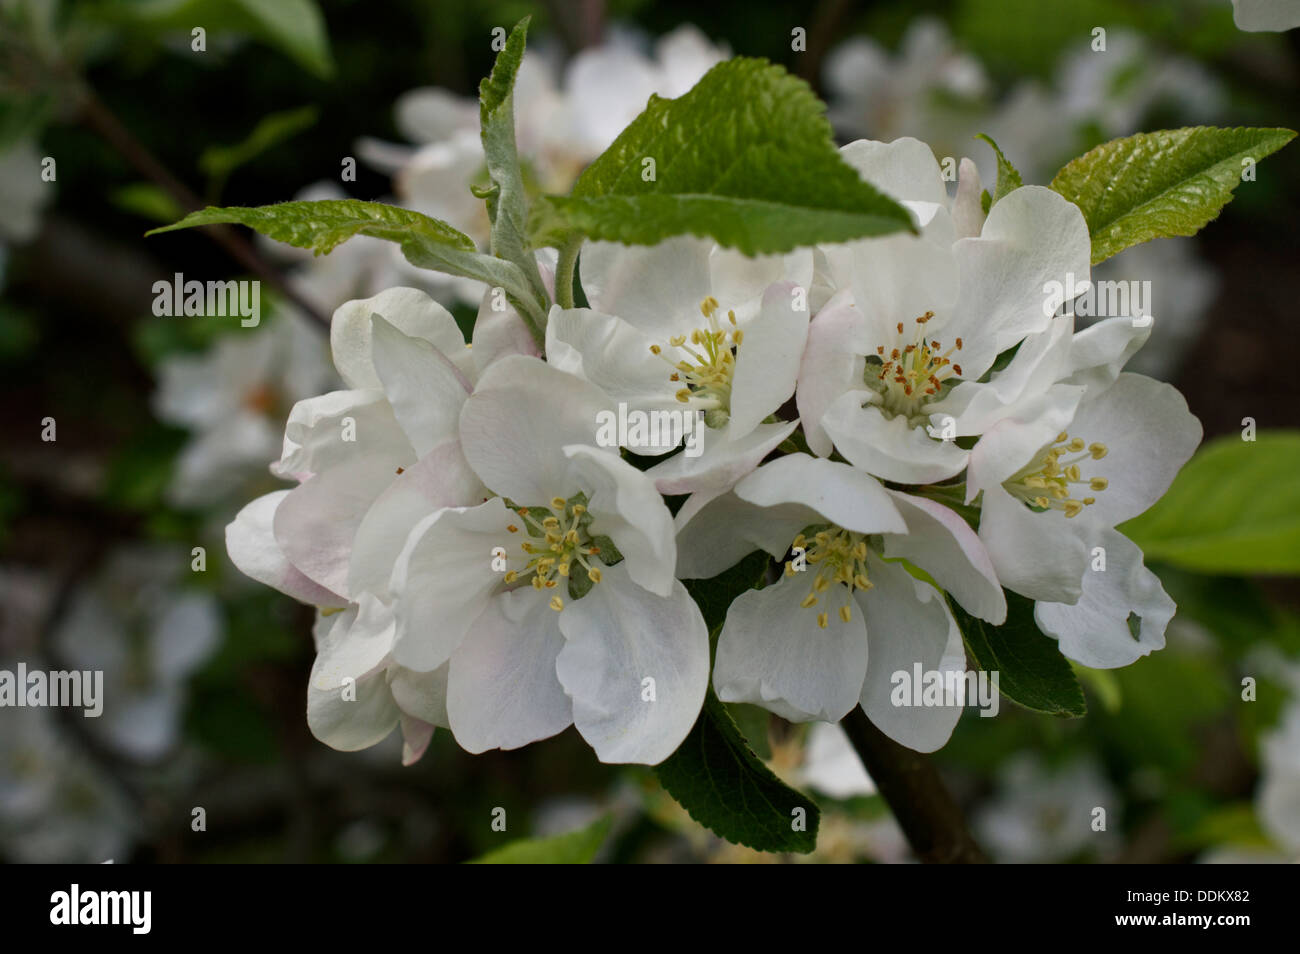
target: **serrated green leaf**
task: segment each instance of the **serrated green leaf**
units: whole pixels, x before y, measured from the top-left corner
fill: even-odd
[[[488,77],[480,83],[480,106],[481,136],[488,174],[492,184],[481,196],[487,201],[491,226],[491,249],[493,254],[516,264],[527,279],[538,307],[545,313],[548,305],[548,295],[526,236],[528,209],[516,145],[513,106],[513,89],[524,54],[529,17],[525,17],[511,32]]]
[[[1236,435],[1222,437],[1205,445],[1180,472],[1165,495],[1149,510],[1118,528],[1141,548],[1148,560],[1157,560],[1198,572],[1236,575],[1300,573],[1300,448],[1300,431],[1260,431],[1255,441],[1245,441]]]
[[[198,163],[200,169],[210,180],[209,194],[214,198],[218,196],[226,180],[235,169],[268,150],[315,124],[319,116],[318,108],[310,105],[295,109],[271,113],[263,117],[243,141],[234,145],[209,147],[200,155]]]
[[[724,572],[706,580],[686,580],[683,585],[699,607],[707,628],[711,634],[723,624],[728,609],[735,598],[763,582],[765,573],[770,561],[768,554],[762,551],[755,551]]]
[[[729,713],[710,688],[700,716],[690,734],[674,754],[654,769],[665,789],[683,806],[694,820],[729,841],[761,851],[808,853],[815,848],[820,812],[814,801],[783,783],[753,752]],[[801,817],[805,831],[794,830]]]
[[[473,240],[446,223],[414,211],[382,203],[346,199],[311,201],[294,201],[259,207],[211,207],[191,213],[176,223],[146,232],[150,235],[198,226],[218,224],[242,224],[280,242],[326,254],[348,239],[360,234],[396,242],[409,262],[419,267],[472,278],[504,289],[508,298],[526,319],[538,324],[545,315],[537,306],[523,272],[513,263],[477,252]]]
[[[267,41],[278,47],[309,71],[321,78],[330,78],[334,70],[325,23],[319,7],[313,0],[234,0],[248,15],[260,25],[262,34]]]
[[[111,195],[111,201],[118,208],[154,222],[171,222],[184,214],[184,209],[175,199],[159,186],[145,182],[137,182],[118,188]]]
[[[1024,185],[1023,180],[1020,174],[1013,164],[1005,157],[1000,148],[992,138],[985,134],[980,134],[975,137],[985,142],[994,150],[997,164],[997,179],[994,192],[986,206],[982,201],[983,210],[986,214],[993,205],[1007,194]]]
[[[613,821],[612,816],[606,814],[585,828],[556,836],[534,839],[520,839],[468,862],[470,864],[587,864],[591,862],[607,838]]]
[[[536,203],[528,228],[536,244],[567,245],[575,234],[630,244],[652,244],[680,233],[706,236],[749,255],[780,252],[819,242],[835,242],[914,229],[909,212],[862,180],[837,152],[823,106],[804,82],[762,59],[736,58],[714,66],[691,91],[674,100],[652,96],[646,109],[579,178],[570,197],[545,197]]]
[[[1285,146],[1296,134],[1289,129],[1190,127],[1135,135],[1105,143],[1067,164],[1055,176],[1050,187],[1081,208],[1092,236],[1092,264],[1097,264],[1125,249],[1154,238],[1192,235],[1216,217],[1242,179],[1244,160],[1257,161]]]
[[[994,626],[970,615],[953,603],[951,609],[961,631],[968,654],[980,671],[998,672],[999,688],[1002,695],[1025,708],[1042,713],[1070,717],[1084,716],[1087,709],[1082,689],[1067,659],[1061,654],[1057,641],[1043,634],[1034,622],[1034,601],[1007,591],[1008,615],[1002,626]]]

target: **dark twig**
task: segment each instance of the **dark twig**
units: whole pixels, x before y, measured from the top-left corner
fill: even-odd
[[[200,198],[179,180],[119,121],[114,113],[90,89],[84,89],[80,96],[80,118],[120,154],[142,175],[159,186],[188,212],[205,207]],[[269,284],[306,314],[325,328],[329,328],[329,318],[287,283],[283,275],[259,255],[255,248],[229,225],[218,225],[207,228],[207,234],[244,268]]]
[[[924,755],[911,750],[892,740],[871,723],[861,708],[855,708],[841,723],[865,767],[894,814],[918,858],[925,863],[985,863],[989,861],[968,831],[963,817],[931,761]]]

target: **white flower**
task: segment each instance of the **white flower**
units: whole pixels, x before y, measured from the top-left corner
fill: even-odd
[[[970,161],[962,162],[962,180],[950,210],[938,164],[926,145],[910,138],[887,144],[859,140],[841,151],[867,181],[906,204],[922,224],[923,234],[891,236],[822,249],[830,287],[838,291],[813,319],[799,376],[798,407],[811,451],[827,456],[833,447],[854,465],[884,479],[913,484],[931,483],[955,476],[966,466],[967,454],[954,439],[977,434],[1049,385],[1051,380],[1003,377],[1000,383],[978,383],[1000,353],[1049,325],[1043,301],[1047,282],[1087,281],[1090,251],[1087,229],[1079,209],[1049,189],[1029,185],[1002,197],[985,219],[979,208],[980,182]]]
[[[188,571],[189,553],[183,549],[160,546],[129,546],[114,551],[96,577],[73,593],[66,615],[51,636],[61,662],[74,669],[103,672],[103,713],[87,722],[87,729],[114,749],[135,760],[157,760],[177,744],[188,678],[208,659],[221,639],[222,621],[213,595],[179,586],[182,569]]]
[[[1000,770],[996,796],[972,815],[972,825],[979,841],[997,862],[1020,864],[1065,863],[1086,853],[1094,858],[1114,846],[1114,831],[1119,824],[1117,793],[1096,764],[1087,759],[1076,759],[1053,770],[1033,755],[1019,754]],[[1093,828],[1095,808],[1104,808],[1108,828],[1100,832]]]
[[[1049,350],[1069,352],[1063,391],[1073,391],[1083,399],[1046,402],[1034,412],[1003,420],[987,430],[971,452],[966,491],[968,503],[982,493],[979,532],[1004,586],[1039,602],[1035,613],[1040,629],[1060,640],[1062,653],[1089,667],[1110,668],[1126,665],[1164,645],[1164,630],[1176,607],[1144,564],[1140,549],[1113,527],[1145,511],[1163,494],[1201,440],[1201,426],[1172,386],[1118,370],[1147,333],[1123,317],[1106,320],[1074,336],[1065,335]]]
[[[394,659],[415,670],[428,670],[447,663],[447,715],[460,746],[472,752],[521,746],[575,725],[603,761],[656,763],[672,753],[692,727],[704,698],[708,671],[708,637],[700,611],[672,573],[676,555],[670,514],[649,479],[619,457],[616,449],[592,447],[595,415],[606,397],[590,384],[531,357],[511,355],[488,367],[460,417],[463,452],[478,477],[497,495],[480,504],[448,507],[426,517],[412,529],[392,575],[397,626]]]
[[[483,350],[471,352],[449,312],[420,291],[399,287],[338,308],[330,330],[335,365],[348,389],[301,401],[291,411],[275,473],[299,481],[296,488],[269,493],[245,506],[227,529],[227,546],[233,562],[247,575],[322,610],[315,632],[318,654],[309,689],[309,723],[318,739],[346,751],[375,744],[400,721],[406,738],[405,760],[414,761],[423,751],[434,725],[447,725],[438,682],[446,673],[411,673],[391,661],[394,633],[389,585],[393,567],[413,525],[440,508],[483,500],[487,495],[465,462],[457,441],[459,413],[481,370],[495,356],[531,346],[526,330],[513,310],[481,324]]]
[[[1293,857],[1300,856],[1300,701],[1293,700],[1285,709],[1280,724],[1261,739],[1262,780],[1256,798],[1257,809],[1262,826],[1274,841]]]
[[[1239,29],[1250,32],[1285,31],[1300,26],[1300,0],[1232,0],[1235,23]]]
[[[903,710],[891,702],[891,675],[920,663],[924,671],[965,671],[962,639],[941,591],[911,575],[897,560],[903,557],[925,571],[971,613],[998,624],[1005,619],[1006,600],[976,534],[955,513],[931,501],[886,489],[870,476],[846,464],[791,453],[760,467],[724,495],[693,495],[677,514],[680,578],[710,578],[758,548],[779,559],[791,553],[780,581],[742,594],[731,604],[719,639],[713,682],[720,700],[753,702],[793,721],[838,721],[859,703],[873,723],[900,743],[921,751],[934,751],[946,741],[961,711],[960,705]],[[799,572],[795,547],[803,547],[808,569]]]
[[[39,230],[41,210],[53,197],[55,185],[43,179],[42,158],[34,141],[23,139],[0,151],[0,251],[5,243],[22,243],[32,240]]]
[[[295,314],[287,312],[259,326],[223,334],[204,354],[171,354],[160,363],[158,388],[153,397],[153,410],[160,420],[187,428],[194,432],[176,460],[174,474],[166,492],[168,501],[179,508],[211,504],[247,488],[279,449],[278,421],[295,401],[321,392],[336,380],[325,358],[321,333]]]
[[[708,429],[701,434],[699,455],[677,454],[648,471],[662,494],[728,489],[794,431],[798,420],[780,421],[773,417],[792,395],[808,331],[807,288],[812,278],[812,260],[807,251],[752,259],[717,247],[711,242],[684,235],[650,247],[595,243],[585,246],[581,261],[582,280],[591,308],[552,311],[547,328],[547,358],[552,364],[597,384],[608,396],[608,408],[621,403],[641,412],[700,413]],[[626,444],[636,453],[658,455],[674,450],[676,443],[647,439]]]
[[[828,114],[836,129],[852,138],[865,137],[886,141],[910,135],[930,143],[943,154],[949,156],[966,147],[971,136],[978,132],[979,112],[992,87],[979,60],[956,49],[943,21],[924,15],[910,22],[894,57],[869,37],[853,37],[835,47],[826,58],[824,74],[830,103]]]

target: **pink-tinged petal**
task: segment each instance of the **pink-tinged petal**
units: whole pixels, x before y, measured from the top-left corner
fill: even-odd
[[[399,722],[403,739],[402,766],[412,766],[422,758],[433,736],[435,727],[431,724],[402,713]]]
[[[998,624],[1005,622],[1007,610],[1005,597],[991,560],[975,531],[955,512],[934,501],[895,491],[887,491],[906,522],[908,530],[903,534],[889,534],[884,537],[884,556],[891,558],[904,558],[930,575],[938,585],[951,594],[966,611],[979,618]]]
[[[429,672],[418,672],[394,664],[389,667],[389,683],[395,702],[405,715],[424,723],[445,728],[449,727],[447,708],[447,694],[449,663],[445,663]]]
[[[559,733],[572,723],[572,704],[556,674],[556,659],[565,644],[559,625],[559,614],[548,606],[551,592],[526,586],[493,598],[475,622],[471,634],[450,658],[446,703],[451,729],[462,749],[475,754],[494,748],[514,749]]]
[[[850,292],[846,290],[835,294],[812,319],[799,371],[796,400],[809,448],[819,457],[828,457],[834,446],[821,424],[823,414],[843,393],[862,387],[865,364],[863,355],[874,349],[866,339],[866,326]]]
[[[460,423],[462,448],[473,469],[489,488],[523,506],[543,505],[563,490],[569,462],[561,448],[573,444],[595,444],[600,412],[608,410],[609,400],[598,387],[532,357],[506,356],[490,366],[465,404]],[[603,451],[616,456],[616,447]]]
[[[494,549],[505,549],[508,569],[522,570],[526,557],[519,552],[521,533],[511,534],[506,527],[521,522],[498,497],[469,508],[446,508],[428,516],[412,529],[394,567],[392,579],[393,609],[397,625],[393,659],[401,666],[425,673],[445,663],[466,637],[493,592],[501,586],[505,572],[493,569]]]
[[[388,736],[399,721],[400,713],[393,700],[383,668],[375,669],[358,678],[342,672],[325,673],[314,665],[307,692],[307,718],[309,729],[318,740],[340,751],[355,751],[373,746]],[[373,638],[375,634],[367,631],[380,620],[372,616],[362,619],[358,632],[359,608],[355,605],[330,617],[319,617],[314,631],[319,660],[336,658],[340,645],[350,640]],[[345,674],[352,681],[344,683]]]
[[[672,495],[700,492],[719,492],[730,489],[738,481],[755,470],[764,458],[794,432],[798,425],[796,421],[761,423],[739,439],[730,439],[734,432],[730,425],[718,431],[700,425],[702,453],[693,457],[684,452],[675,455],[645,471],[661,494]]]
[[[392,570],[411,530],[423,519],[441,508],[473,506],[485,501],[489,495],[466,461],[457,441],[452,440],[435,447],[409,468],[404,469],[376,499],[359,524],[353,540],[349,569],[349,588],[352,593],[368,592],[383,595],[388,592]]]
[[[326,607],[340,607],[348,604],[346,598],[307,577],[289,561],[275,539],[273,528],[275,512],[291,491],[281,490],[259,497],[246,505],[226,528],[226,544],[231,560],[242,573],[304,603]]]
[[[557,658],[556,671],[565,691],[572,699],[574,724],[602,762],[657,764],[674,752],[690,731],[704,702],[709,676],[709,643],[707,630],[699,609],[681,584],[674,582],[670,597],[658,597],[634,583],[621,563],[604,571],[604,579],[579,600],[570,602],[560,614],[559,626],[567,642]]]
[[[868,641],[862,613],[852,604],[848,623],[837,614],[850,599],[843,585],[832,586],[812,608],[800,605],[811,589],[812,575],[796,573],[760,590],[748,590],[731,603],[718,643],[713,680],[718,697],[724,701],[757,703],[791,721],[838,721],[857,704],[868,669]],[[825,628],[818,626],[818,615],[824,612],[830,617]]]
[[[1039,601],[1035,608],[1035,620],[1043,632],[1059,640],[1061,653],[1087,667],[1107,669],[1126,666],[1165,646],[1165,631],[1176,610],[1174,602],[1165,592],[1158,577],[1145,567],[1141,550],[1120,533],[1108,529],[1098,540],[1104,551],[1104,569],[1095,569],[1101,563],[1095,558],[1083,575],[1081,596],[1075,605]],[[1138,617],[1136,637],[1130,627],[1130,614]]]
[[[276,510],[273,526],[276,541],[288,559],[309,578],[328,589],[349,597],[353,595],[348,584],[348,573],[354,536],[370,506],[395,475],[390,461],[379,458],[358,458],[316,475],[290,492]]]
[[[895,705],[894,690],[902,674],[910,684],[917,664],[923,673],[965,673],[966,663],[960,632],[941,594],[930,585],[912,577],[902,566],[876,561],[868,571],[875,588],[856,596],[865,616],[871,658],[861,694],[861,707],[874,725],[897,742],[918,752],[932,752],[944,746],[963,711],[965,698],[954,700],[952,705],[918,706],[914,697],[910,706]]]

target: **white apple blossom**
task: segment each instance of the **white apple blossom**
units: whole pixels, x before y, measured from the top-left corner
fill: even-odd
[[[1048,282],[1087,281],[1091,245],[1080,209],[1049,189],[1027,185],[1004,196],[985,217],[979,206],[980,185],[973,164],[964,159],[957,197],[949,203],[937,162],[927,146],[911,138],[887,144],[862,140],[846,146],[841,152],[866,180],[910,207],[922,227],[921,235],[896,235],[822,249],[826,282],[835,294],[812,320],[799,377],[797,404],[811,451],[828,456],[833,448],[855,465],[883,479],[920,485],[954,477],[966,466],[967,454],[954,439],[976,435],[1020,404],[1039,399],[1050,379],[1004,376],[1000,382],[980,383],[999,355],[1050,324],[1043,297]]]
[[[24,243],[34,238],[38,232],[42,208],[54,197],[55,183],[43,180],[42,157],[35,142],[29,139],[21,139],[0,150],[0,252],[6,243]]]
[[[498,496],[436,511],[413,527],[391,575],[397,625],[394,660],[419,672],[448,664],[446,699],[449,724],[459,744],[471,752],[522,746],[575,725],[603,761],[657,763],[673,752],[691,729],[704,698],[708,675],[708,637],[700,611],[673,573],[676,555],[671,516],[649,478],[618,457],[617,449],[593,447],[596,414],[608,400],[596,387],[529,356],[507,356],[489,366],[461,412],[460,433],[464,454],[477,477]]]
[[[779,421],[774,415],[792,397],[808,330],[808,286],[812,278],[812,257],[807,251],[753,259],[686,235],[650,247],[631,247],[596,242],[584,248],[581,263],[583,285],[591,308],[553,309],[547,328],[547,357],[552,364],[597,384],[607,395],[610,409],[620,404],[647,414],[699,413],[708,429],[701,434],[698,456],[681,452],[648,470],[661,494],[727,490],[795,430],[798,420]],[[661,455],[676,449],[676,441],[632,434],[624,446],[640,454]]]
[[[336,380],[327,360],[321,333],[292,311],[286,311],[254,328],[234,330],[219,337],[204,353],[173,353],[159,362],[158,387],[152,399],[154,413],[163,421],[190,429],[192,435],[178,456],[165,498],[177,507],[194,507],[216,502],[247,489],[280,449],[279,422],[294,402],[328,389]]]
[[[967,502],[980,498],[979,533],[1005,587],[1039,602],[1034,613],[1040,629],[1059,640],[1063,654],[1095,669],[1124,666],[1164,645],[1164,629],[1176,609],[1153,573],[1145,568],[1141,550],[1114,527],[1146,510],[1162,495],[1200,442],[1202,430],[1180,394],[1171,386],[1119,369],[1148,333],[1130,318],[1110,318],[1075,335],[1063,334],[1046,352],[1067,353],[1062,384],[1053,389],[1064,397],[999,421],[981,436],[971,453],[966,485]]]
[[[961,705],[902,710],[891,702],[891,674],[920,663],[924,671],[965,671],[965,654],[960,634],[942,592],[910,574],[898,561],[904,558],[922,569],[972,614],[998,624],[1006,618],[1006,603],[994,571],[973,530],[952,511],[932,501],[891,490],[851,465],[793,453],[763,465],[725,494],[691,496],[677,514],[680,578],[711,578],[758,548],[779,559],[791,554],[779,582],[743,593],[731,604],[719,638],[713,683],[720,700],[756,703],[792,721],[838,721],[858,704],[883,732],[918,751],[932,751],[946,742],[961,711]]]

